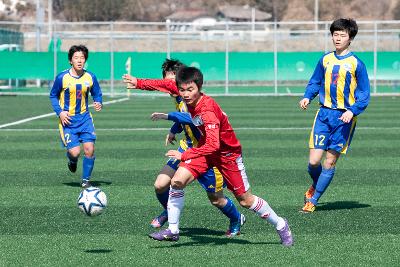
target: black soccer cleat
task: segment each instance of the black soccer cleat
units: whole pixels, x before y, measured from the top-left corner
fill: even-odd
[[[75,173],[77,169],[77,162],[74,163],[74,162],[69,161],[68,164],[68,170],[69,168],[70,172]]]

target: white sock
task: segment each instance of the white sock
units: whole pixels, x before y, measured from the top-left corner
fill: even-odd
[[[283,222],[283,226],[284,226],[284,222],[283,218],[279,217],[268,204],[264,199],[257,197],[259,196],[254,196],[255,198],[254,202],[250,208],[252,210],[256,213],[262,218],[266,220],[270,223],[275,226],[276,229],[282,229],[281,223]]]
[[[169,228],[173,234],[175,234],[179,233],[179,220],[181,212],[184,206],[184,192],[185,191],[176,189],[170,188],[169,197],[167,206],[168,212],[168,218]]]

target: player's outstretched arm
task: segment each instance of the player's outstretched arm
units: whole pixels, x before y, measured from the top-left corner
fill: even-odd
[[[129,89],[136,89],[137,83],[137,78],[132,76],[129,74],[125,74],[121,77],[123,78],[123,82],[126,83],[126,88]]]
[[[190,114],[191,113],[185,112],[181,112],[176,111],[168,113],[168,117],[167,119],[181,124],[188,125],[193,125],[192,118]]]
[[[152,121],[163,120],[168,120],[168,114],[164,113],[156,112],[151,114],[151,119]]]

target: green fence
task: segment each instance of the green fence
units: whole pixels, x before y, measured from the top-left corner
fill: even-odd
[[[126,64],[129,57],[131,58],[131,64],[132,74],[140,77],[159,78],[161,74],[160,66],[166,57],[166,53],[113,52],[91,52],[87,64],[87,68],[96,74],[99,80],[111,80],[111,66],[113,66],[113,73],[114,79],[119,80],[126,71]],[[33,79],[54,80],[54,60],[55,56],[53,52],[10,52],[2,51],[0,55],[0,79]],[[229,81],[274,81],[274,54],[270,52],[232,52],[228,56],[229,68],[228,77]],[[322,53],[318,52],[278,52],[277,57],[277,81],[284,81],[308,80],[312,73],[316,64]],[[201,68],[207,81],[224,81],[226,77],[226,56],[224,52],[204,53],[172,53],[171,57],[180,59],[187,64]],[[400,52],[377,52],[377,65],[376,80],[400,80]],[[374,72],[374,52],[358,52],[357,55],[365,62],[371,79]],[[56,58],[57,65],[56,72],[60,72],[69,66],[66,52],[58,52]]]

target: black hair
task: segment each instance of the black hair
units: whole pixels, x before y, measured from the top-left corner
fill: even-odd
[[[358,30],[358,26],[355,20],[351,19],[350,19],[341,18],[334,21],[333,22],[330,27],[330,31],[332,35],[336,31],[346,31],[349,35],[350,39],[354,39],[354,38],[357,34]]]
[[[82,52],[84,54],[85,60],[87,60],[89,55],[89,51],[87,47],[83,45],[75,45],[71,46],[68,53],[68,57],[69,61],[71,61],[73,56],[75,52]]]
[[[203,76],[202,72],[198,69],[194,67],[189,67],[185,66],[181,68],[180,68],[176,74],[176,83],[178,87],[183,84],[187,84],[193,82],[197,85],[198,89],[201,90],[203,83]]]
[[[162,65],[161,70],[162,68],[162,74],[164,78],[166,74],[166,73],[171,71],[175,73],[175,75],[178,70],[178,69],[184,66],[185,66],[181,61],[174,59],[166,59]]]

